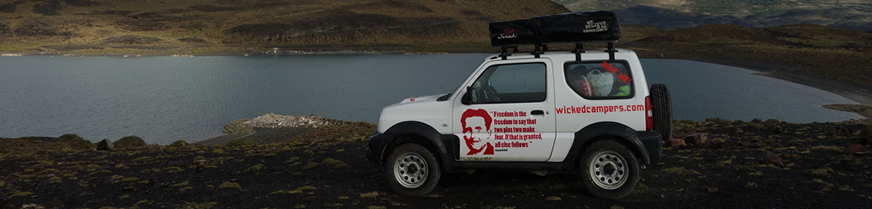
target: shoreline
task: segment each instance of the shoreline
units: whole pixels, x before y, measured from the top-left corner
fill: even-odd
[[[787,64],[788,63],[767,62],[740,60],[720,58],[692,58],[683,60],[688,60],[704,62],[741,68],[759,72],[755,74],[779,79],[819,89],[836,94],[864,105],[872,105],[872,88],[862,86],[857,84],[844,82],[835,80],[821,76],[801,72],[802,66]],[[643,57],[639,58],[670,59],[674,58]]]

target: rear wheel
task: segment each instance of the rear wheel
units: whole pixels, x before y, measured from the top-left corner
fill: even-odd
[[[631,151],[623,145],[613,140],[602,140],[593,143],[586,149],[579,163],[579,172],[583,184],[588,191],[595,196],[608,199],[620,199],[629,195],[641,179],[640,170],[637,159]]]
[[[427,148],[415,143],[407,143],[399,146],[394,149],[387,159],[386,169],[385,170],[388,183],[393,190],[398,193],[403,195],[420,196],[426,195],[434,189],[440,179],[441,173],[438,163],[434,155]]]
[[[653,123],[653,130],[661,134],[662,136],[662,140],[666,141],[671,138],[673,130],[672,117],[671,96],[665,84],[654,84],[650,89],[650,97],[652,105]]]

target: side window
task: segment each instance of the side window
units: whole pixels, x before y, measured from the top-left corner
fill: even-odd
[[[546,100],[547,78],[547,69],[545,63],[527,63],[523,64],[515,64],[491,66],[475,81],[472,87],[471,98],[472,103],[508,103],[541,102]]]
[[[564,72],[567,84],[581,96],[588,99],[612,99],[631,98],[634,94],[634,89],[632,83],[633,78],[626,62],[622,61],[599,61],[595,62],[579,62],[567,63],[564,67]]]

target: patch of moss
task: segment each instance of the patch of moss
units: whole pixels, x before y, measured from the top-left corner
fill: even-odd
[[[120,180],[123,182],[131,182],[138,181],[141,179],[137,177],[127,177]]]
[[[234,182],[225,182],[220,185],[219,186],[220,189],[242,189],[240,185],[238,183]]]
[[[545,198],[546,200],[553,201],[560,201],[561,199],[560,197],[554,196],[549,196]]]
[[[314,153],[314,151],[310,150],[305,150],[304,153],[305,154],[313,155]]]
[[[278,190],[280,191],[271,192],[270,195],[275,194],[300,194],[304,192],[301,190]]]
[[[166,167],[162,169],[166,171],[168,171],[166,172],[173,173],[178,172],[183,170],[182,168],[174,166],[169,166],[171,167]]]
[[[330,158],[327,158],[323,160],[322,161],[320,164],[325,165],[334,165],[335,168],[344,168],[351,167],[345,163],[341,161]]]
[[[378,195],[379,197],[379,193],[376,191],[375,191],[368,193],[360,194],[360,197],[373,198],[377,197]]]
[[[745,186],[745,188],[755,188],[759,186],[755,183],[751,182],[747,182]]]
[[[254,172],[259,171],[262,169],[263,169],[264,165],[262,164],[259,164],[255,165],[245,170],[245,172],[256,171]]]
[[[299,187],[295,190],[302,190],[300,191],[311,190],[315,190],[318,188],[311,186],[302,186],[300,187]]]
[[[245,138],[240,138],[238,139],[233,139],[224,144],[225,145],[231,147],[239,146],[243,146],[256,145],[256,143],[253,139]]]
[[[223,154],[227,153],[222,149],[220,148],[216,148],[212,150],[212,153],[215,154]]]
[[[144,157],[140,157],[133,160],[134,161],[143,161],[151,159],[151,157],[147,156],[142,156]]]
[[[31,192],[17,192],[9,196],[9,198],[20,197],[24,197],[34,194]]]
[[[824,168],[815,169],[811,171],[811,174],[817,176],[825,176],[829,174],[830,173],[835,172],[832,168],[826,167],[822,167]]]
[[[186,141],[182,140],[178,140],[166,146],[169,147],[184,147],[189,145]]]
[[[267,157],[270,157],[278,155],[276,153],[270,152],[271,153],[266,153],[261,156]]]
[[[386,207],[384,206],[368,206],[367,209],[386,209]]]
[[[190,182],[188,181],[184,181],[184,182],[173,184],[172,187],[181,187],[188,186]]]
[[[289,163],[292,163],[300,159],[299,157],[293,157],[291,158],[288,160],[283,162],[287,164]]]
[[[190,190],[194,187],[189,186],[187,187],[181,188],[180,187],[179,192],[183,192],[189,190]]]
[[[844,149],[840,147],[836,146],[830,146],[821,145],[817,146],[814,146],[810,148],[813,150],[827,150],[835,152],[842,153],[844,152]]]
[[[185,202],[187,203],[176,205],[175,208],[178,209],[210,209],[216,205],[218,203],[216,202],[209,202],[199,203]]]
[[[116,148],[135,147],[141,147],[146,145],[145,141],[141,138],[136,136],[126,136],[114,142],[113,143]]]
[[[67,141],[68,146],[69,148],[82,150],[80,149],[91,149],[96,147],[97,146],[93,143],[75,134],[65,134],[59,137],[59,138]]]
[[[635,189],[638,190],[647,190],[649,187],[646,185],[640,182],[640,183],[637,184]]]
[[[306,170],[317,167],[319,164],[317,163],[311,162],[306,165],[302,167],[302,169]]]
[[[689,175],[701,175],[701,173],[697,171],[683,168],[684,167],[670,167],[672,168],[667,168],[663,169],[663,171],[669,174]]]

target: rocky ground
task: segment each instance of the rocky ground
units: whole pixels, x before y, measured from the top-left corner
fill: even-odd
[[[473,174],[444,174],[441,182],[431,195],[424,197],[398,196],[387,187],[382,168],[364,159],[368,132],[374,129],[374,124],[357,123],[315,128],[293,138],[267,144],[175,145],[119,148],[113,151],[97,151],[90,147],[81,149],[62,139],[34,138],[0,139],[0,145],[7,147],[0,158],[0,208],[327,208],[644,208],[867,208],[872,201],[872,157],[846,152],[846,146],[859,143],[858,136],[867,136],[865,121],[833,123],[792,124],[774,120],[745,122],[711,119],[701,122],[682,121],[675,127],[687,133],[709,133],[707,142],[666,148],[663,157],[644,171],[643,180],[632,196],[616,201],[596,198],[585,192],[576,173],[555,173],[542,177],[528,172],[480,171]]]

